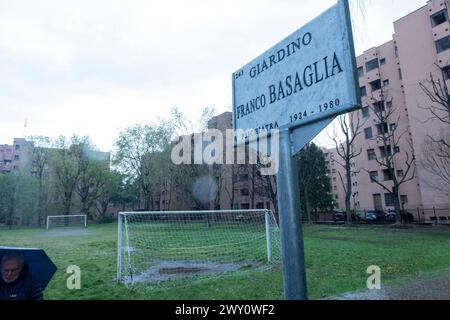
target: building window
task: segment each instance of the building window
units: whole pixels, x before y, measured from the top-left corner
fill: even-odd
[[[376,80],[370,83],[371,87],[372,92],[373,91],[380,90],[381,88],[381,80],[379,79],[377,80]]]
[[[440,53],[450,48],[450,36],[447,36],[441,39],[436,41],[436,45],[437,53]]]
[[[364,75],[364,71],[363,67],[359,67],[358,70],[358,74],[359,78],[363,77]]]
[[[394,149],[394,153],[400,153],[400,147],[399,146],[395,146]]]
[[[337,195],[335,195],[335,199],[338,200],[339,198],[339,196]]]
[[[17,166],[13,166],[13,171],[18,171],[19,169],[19,167]]]
[[[387,59],[383,58],[381,59],[380,60],[380,65],[385,65],[386,64],[386,60]]]
[[[249,194],[249,189],[241,189],[240,192],[241,196],[248,196]]]
[[[393,132],[395,131],[397,127],[395,123],[391,124],[390,125],[390,131]]]
[[[264,203],[262,202],[258,203],[257,202],[256,209],[264,209]]]
[[[367,90],[365,86],[364,86],[360,88],[360,92],[362,98],[363,97],[367,96]]]
[[[238,203],[234,203],[233,206],[233,210],[239,210],[239,204]]]
[[[370,126],[369,128],[365,128],[364,130],[365,134],[365,138],[367,139],[371,139],[373,136],[372,128]]]
[[[380,101],[374,104],[373,105],[373,106],[375,113],[380,113],[385,110],[384,102],[382,101]]]
[[[395,57],[398,58],[398,48],[396,45],[394,49]]]
[[[378,135],[387,134],[388,132],[388,124],[386,123],[381,123],[376,125],[377,129]]]
[[[19,161],[20,160],[20,156],[19,155],[15,155],[14,158],[15,161]]]
[[[386,206],[393,207],[391,206],[395,206],[395,199],[393,194],[391,193],[386,193],[385,196],[385,202]]]
[[[436,27],[437,26],[448,21],[448,13],[446,9],[443,10],[431,16],[431,21],[432,27]]]
[[[384,146],[379,148],[380,150],[381,157],[384,158],[387,156],[392,156],[392,150],[390,145],[388,145],[387,147],[386,145],[386,150]]]
[[[443,76],[445,80],[449,80],[450,78],[450,66],[448,66],[442,69]]]
[[[387,79],[383,81],[383,86],[385,87],[389,85],[389,79]]]
[[[393,180],[393,171],[388,169],[384,169],[386,170],[383,170],[383,173],[384,181],[389,181]]]
[[[371,182],[378,182],[379,180],[378,172],[377,171],[374,171],[370,172],[370,178]]]
[[[397,170],[397,175],[400,179],[401,178],[404,176],[404,171],[402,170]]]
[[[369,107],[367,106],[365,107],[363,107],[362,110],[362,117],[365,118],[369,117],[370,115]]]
[[[406,195],[401,195],[401,204],[404,205],[402,204],[407,204],[408,202],[408,196]]]
[[[366,63],[366,72],[369,72],[373,70],[378,68],[379,67],[379,63],[377,58],[374,59]]]
[[[250,209],[250,205],[248,203],[245,203],[241,204],[241,209],[245,210],[249,210]]]
[[[240,182],[244,182],[249,180],[249,175],[247,174],[241,174],[243,175],[239,175],[238,181]]]
[[[15,150],[20,150],[20,145],[16,144],[15,146]]]
[[[369,149],[368,151],[367,149],[367,153],[368,159],[369,161],[376,160],[376,154],[374,149]]]

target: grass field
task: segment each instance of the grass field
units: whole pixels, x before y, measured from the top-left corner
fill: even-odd
[[[117,224],[90,225],[87,230],[68,234],[55,229],[50,231],[34,229],[12,230],[0,230],[0,245],[9,246],[39,247],[45,249],[59,269],[45,293],[46,299],[278,299],[283,299],[282,278],[279,268],[223,276],[210,280],[197,281],[189,285],[159,290],[141,290],[131,289],[115,283],[116,269],[116,246]],[[365,288],[367,276],[366,271],[368,266],[377,265],[381,268],[383,285],[402,283],[413,279],[431,276],[450,269],[450,230],[420,229],[397,229],[381,227],[350,228],[329,226],[305,226],[305,246],[309,295],[311,299],[318,299],[346,292]],[[78,265],[81,269],[81,290],[69,290],[66,286],[66,280],[68,276],[65,272],[68,265]]]

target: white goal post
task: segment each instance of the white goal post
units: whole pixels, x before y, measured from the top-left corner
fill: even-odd
[[[117,269],[117,282],[126,284],[145,283],[157,284],[171,280],[177,280],[195,277],[210,277],[220,274],[271,267],[275,264],[281,263],[280,234],[277,222],[272,212],[268,210],[252,210],[155,212],[120,212],[118,218]]]
[[[77,227],[82,226],[86,228],[87,226],[87,215],[58,215],[56,216],[47,216],[46,225],[46,229],[48,229],[52,227]]]

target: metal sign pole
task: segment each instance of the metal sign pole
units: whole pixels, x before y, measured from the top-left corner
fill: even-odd
[[[286,300],[308,300],[307,288],[302,226],[302,216],[300,204],[300,197],[298,175],[296,168],[296,164],[293,160],[293,155],[290,129],[280,131],[280,147],[279,158],[280,164],[277,179],[278,183],[277,185],[278,191],[277,191],[279,214],[281,233],[281,242],[283,262],[283,273],[285,297]]]

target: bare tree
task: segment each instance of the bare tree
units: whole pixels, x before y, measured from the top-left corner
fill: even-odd
[[[345,194],[345,205],[346,209],[347,223],[351,222],[351,199],[353,195],[352,186],[352,176],[359,173],[359,171],[354,170],[352,166],[352,161],[362,153],[362,147],[356,148],[355,142],[357,138],[361,133],[363,127],[368,120],[361,120],[359,110],[346,115],[342,115],[338,117],[338,120],[340,131],[344,138],[340,140],[340,135],[337,131],[335,126],[333,129],[333,135],[328,137],[334,142],[339,159],[334,159],[345,171],[345,177],[343,177],[340,171],[338,172]]]
[[[441,78],[431,73],[429,78],[419,84],[422,90],[429,99],[431,104],[421,108],[429,111],[430,117],[424,122],[429,122],[436,121],[443,124],[443,129],[433,135],[427,135],[425,143],[423,167],[437,179],[436,181],[427,181],[435,188],[448,195],[448,191],[450,186],[450,136],[449,132],[450,126],[450,99],[449,92],[444,71],[439,65],[436,65],[441,74]]]
[[[442,79],[430,73],[430,78],[423,82],[420,82],[419,85],[424,93],[426,94],[432,104],[426,108],[432,115],[430,119],[436,119],[442,122],[450,125],[450,99],[448,87],[445,80],[444,71],[441,67],[437,66],[442,74]]]
[[[414,179],[416,170],[415,157],[411,141],[408,140],[410,151],[404,151],[406,158],[401,169],[403,174],[397,175],[397,164],[400,153],[400,145],[405,146],[406,144],[400,142],[406,139],[404,136],[409,132],[407,130],[399,133],[399,123],[401,118],[400,114],[395,120],[396,110],[392,100],[388,101],[385,89],[381,87],[379,99],[371,98],[373,103],[371,108],[375,115],[374,121],[377,129],[377,134],[373,137],[377,142],[383,144],[380,149],[381,157],[374,158],[381,168],[384,168],[383,172],[386,182],[384,183],[377,178],[371,177],[372,182],[376,183],[389,193],[393,198],[397,221],[401,221],[401,213],[402,209],[400,203],[399,192],[400,186]],[[392,188],[388,186],[392,184]]]

